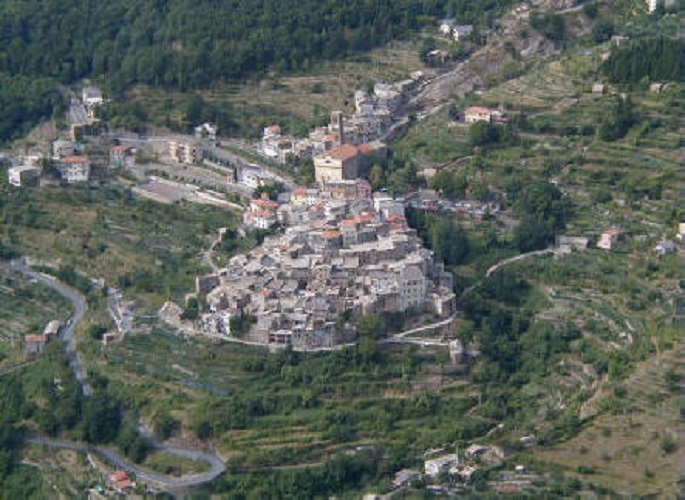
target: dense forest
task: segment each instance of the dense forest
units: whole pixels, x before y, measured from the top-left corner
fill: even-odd
[[[59,116],[64,112],[65,108],[62,97],[58,91],[54,81],[47,78],[35,78],[20,76],[12,76],[0,72],[0,142],[9,138],[22,136],[29,131],[30,126],[44,117]]]
[[[353,52],[365,51],[389,40],[400,38],[423,25],[432,25],[436,18],[451,13],[468,20],[484,19],[483,14],[509,2],[505,0],[491,0],[473,5],[469,2],[438,0],[355,0],[343,3],[300,0],[247,2],[243,0],[204,0],[142,1],[124,0],[101,2],[91,0],[47,1],[30,0],[4,5],[0,35],[0,71],[30,76],[50,76],[66,83],[85,76],[106,75],[120,84],[139,82],[182,89],[207,86],[220,79],[236,79],[271,68],[278,71],[307,70],[319,60],[339,58]]]
[[[319,62],[361,53],[394,39],[400,39],[446,15],[454,16],[462,22],[485,24],[502,8],[510,4],[512,0],[488,0],[476,3],[463,0],[355,0],[343,3],[312,0],[292,1],[192,0],[120,0],[103,2],[90,0],[28,0],[0,3],[0,98],[2,105],[0,141],[20,136],[26,127],[56,111],[57,83],[69,84],[87,77],[103,78],[109,90],[118,94],[131,85],[141,83],[169,89],[207,88],[221,81],[236,81],[274,71],[278,73],[310,70]],[[17,96],[15,88],[25,88],[26,92]],[[52,88],[54,93],[46,97],[46,89]],[[29,83],[21,78],[40,79]],[[41,86],[37,93],[33,85]]]
[[[654,39],[645,39],[634,42],[625,47],[614,51],[604,64],[603,69],[610,81],[614,83],[634,84],[639,82],[646,77],[651,81],[679,81],[685,73],[685,62],[683,56],[685,52],[685,44],[680,40],[675,40],[661,37]]]

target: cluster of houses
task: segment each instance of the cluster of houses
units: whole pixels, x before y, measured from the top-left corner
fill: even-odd
[[[359,90],[355,91],[355,110],[351,116],[345,116],[341,110],[333,111],[328,125],[314,129],[307,138],[298,138],[283,134],[281,127],[277,123],[264,128],[260,148],[263,154],[283,164],[289,155],[306,158],[321,156],[343,145],[360,145],[376,141],[386,133],[397,116],[400,108],[406,101],[409,92],[415,89],[423,77],[423,73],[419,71],[411,74],[411,78],[391,84],[380,82],[374,84],[373,91]]]
[[[43,174],[43,168],[44,160],[52,161],[59,172],[62,181],[69,184],[87,181],[90,173],[90,161],[88,157],[82,154],[83,146],[79,143],[62,139],[53,141],[51,154],[49,158],[37,151],[20,158],[20,164],[8,168],[8,180],[10,184],[19,187],[29,187],[38,185]]]
[[[8,168],[8,182],[12,185],[18,187],[29,187],[39,185],[44,172],[43,167],[43,160],[51,161],[59,173],[61,182],[68,184],[76,184],[86,182],[90,179],[92,164],[91,159],[83,153],[83,144],[69,140],[59,139],[52,143],[52,153],[49,159],[40,154],[33,154],[20,158],[20,164]],[[133,157],[134,149],[124,145],[115,145],[109,151],[109,166],[113,168],[125,167],[128,161]]]
[[[617,244],[621,242],[625,235],[625,231],[622,229],[617,227],[613,227],[600,234],[596,247],[605,250],[612,250],[616,248]],[[658,256],[663,256],[679,252],[678,251],[678,246],[673,240],[663,239],[657,243],[653,250]],[[683,234],[685,234],[685,223],[680,223],[678,229],[678,233],[676,237],[679,241],[683,241]]]
[[[215,274],[198,278],[198,292],[205,296],[209,311],[201,315],[195,326],[203,334],[219,338],[231,337],[231,318],[251,317],[256,320],[246,337],[253,341],[277,346],[290,345],[298,349],[329,347],[354,339],[355,331],[345,318],[394,312],[411,314],[432,313],[443,318],[454,313],[456,297],[452,291],[453,278],[422,244],[415,231],[407,226],[403,205],[385,193],[371,193],[370,185],[361,179],[327,183],[318,189],[295,189],[289,203],[281,205],[265,199],[254,200],[246,217],[252,220],[269,217],[285,226],[284,233],[266,237],[262,245],[245,254],[233,257],[226,268]]]
[[[475,473],[480,470],[493,468],[502,464],[504,460],[504,453],[502,449],[496,446],[473,444],[463,452],[445,454],[443,450],[430,450],[424,457],[424,473],[414,469],[403,469],[396,473],[393,482],[395,490],[409,486],[415,481],[422,480],[432,485],[445,482],[470,483]],[[433,489],[429,487],[429,492]]]

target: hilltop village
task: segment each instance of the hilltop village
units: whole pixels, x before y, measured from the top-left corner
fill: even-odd
[[[204,295],[210,312],[201,315],[193,325],[181,321],[182,309],[168,302],[161,312],[162,317],[186,331],[218,338],[230,338],[237,320],[252,325],[243,338],[256,342],[273,345],[289,345],[302,350],[332,346],[355,339],[355,331],[349,320],[368,314],[397,313],[416,314],[428,313],[438,317],[448,317],[455,311],[455,296],[452,290],[452,277],[422,244],[415,231],[407,226],[403,203],[382,192],[372,193],[370,185],[362,179],[323,183],[320,188],[296,188],[289,202],[282,205],[264,198],[253,200],[244,218],[248,222],[256,220],[277,221],[285,227],[283,233],[265,237],[262,245],[245,254],[233,257],[228,265],[218,273],[197,278],[198,292]]]

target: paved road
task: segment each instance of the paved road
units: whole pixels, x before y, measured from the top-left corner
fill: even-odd
[[[549,253],[555,253],[554,249],[543,249],[522,254],[512,257],[506,259],[497,263],[489,268],[486,272],[485,276],[486,278],[490,277],[493,273],[502,267],[511,263],[519,261],[527,258],[533,256],[539,255],[543,255]]]
[[[225,471],[225,466],[221,459],[215,455],[193,450],[165,446],[158,443],[153,443],[157,449],[166,453],[178,456],[186,459],[205,462],[210,465],[210,470],[203,473],[178,477],[171,477],[144,469],[130,462],[115,451],[101,446],[82,444],[45,438],[26,438],[25,441],[32,444],[56,448],[61,448],[79,451],[96,453],[103,457],[116,468],[135,474],[136,478],[168,490],[190,489],[211,482]]]
[[[134,474],[139,478],[167,489],[189,489],[210,482],[224,472],[226,466],[216,455],[205,453],[197,450],[173,447],[155,441],[147,428],[144,434],[150,440],[153,447],[166,453],[187,459],[206,462],[210,467],[210,471],[200,474],[175,478],[145,470],[129,462],[114,451],[100,446],[89,446],[65,441],[53,440],[42,438],[27,438],[27,442],[46,446],[71,449],[81,451],[94,451],[109,460],[115,467],[126,470]],[[45,274],[32,271],[21,261],[13,261],[3,267],[19,272],[34,279],[55,290],[73,303],[74,307],[74,313],[62,330],[60,337],[67,342],[66,350],[72,370],[82,387],[84,396],[90,396],[93,392],[87,381],[87,376],[82,363],[76,351],[72,336],[75,327],[83,317],[87,308],[86,300],[78,291]]]
[[[446,326],[453,322],[456,319],[457,315],[456,313],[448,318],[431,324],[425,325],[404,331],[378,341],[378,343],[382,343],[386,344],[391,343],[396,343],[413,344],[423,346],[449,346],[450,341],[444,341],[432,339],[411,338],[409,335],[426,332]]]
[[[58,292],[61,295],[71,301],[74,307],[74,313],[67,321],[60,333],[60,338],[64,340],[66,344],[66,353],[71,367],[74,373],[76,378],[80,384],[84,395],[89,397],[92,393],[92,390],[87,380],[87,375],[84,369],[83,364],[75,348],[75,344],[72,337],[75,327],[82,319],[87,309],[87,303],[84,297],[75,289],[65,284],[60,282],[53,277],[43,273],[32,271],[20,260],[15,260],[3,266],[9,269],[23,274],[34,279]]]
[[[212,241],[208,250],[202,253],[202,258],[203,262],[207,264],[211,269],[213,273],[217,273],[219,270],[219,266],[216,265],[212,258],[212,255],[216,247],[221,241],[226,229],[221,227],[218,234]]]

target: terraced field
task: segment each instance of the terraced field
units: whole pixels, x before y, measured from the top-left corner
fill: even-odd
[[[679,473],[678,451],[668,444],[678,441],[679,429],[678,392],[669,386],[666,379],[667,373],[675,368],[678,362],[678,351],[672,350],[659,355],[655,355],[639,366],[637,370],[625,380],[616,385],[619,389],[604,392],[602,396],[594,399],[596,410],[603,411],[594,420],[591,425],[569,440],[546,450],[535,450],[535,458],[561,465],[583,480],[604,486],[620,493],[643,496],[654,495],[664,498],[676,498]]]
[[[62,321],[66,320],[71,313],[71,305],[61,296],[51,289],[38,283],[29,283],[20,275],[0,268],[0,367],[6,363],[18,361],[24,358],[23,343],[20,342],[25,334],[41,334],[49,321],[56,319]]]

